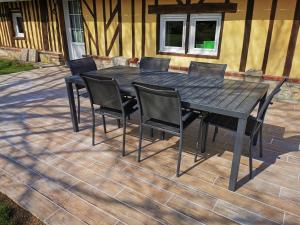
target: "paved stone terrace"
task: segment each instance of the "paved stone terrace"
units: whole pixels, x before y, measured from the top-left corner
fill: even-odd
[[[71,128],[69,109],[63,77],[67,74],[67,69],[60,67],[53,67],[12,75],[0,76],[0,190],[23,207],[28,210],[47,224],[219,224],[300,224],[300,105],[280,102],[273,103],[268,113],[264,130],[264,157],[261,161],[255,153],[255,178],[248,182],[248,159],[246,154],[242,157],[239,176],[239,188],[235,193],[227,190],[232,155],[233,133],[221,129],[215,144],[211,142],[211,129],[208,142],[208,150],[194,167],[192,151],[195,145],[195,137],[198,127],[197,121],[185,132],[185,151],[183,161],[183,169],[189,171],[179,178],[175,177],[177,138],[168,136],[164,141],[158,140],[159,133],[151,140],[148,136],[143,143],[145,147],[143,154],[145,160],[139,164],[135,160],[137,141],[137,131],[136,118],[132,118],[127,137],[127,151],[131,153],[123,159],[120,155],[122,129],[117,129],[115,120],[108,120],[109,133],[105,135],[100,121],[97,130],[97,146],[91,147],[91,138],[89,101],[83,100],[84,109],[82,115],[81,131],[74,134]]]

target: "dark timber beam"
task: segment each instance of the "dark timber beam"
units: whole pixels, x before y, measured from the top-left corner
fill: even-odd
[[[189,4],[183,5],[179,4],[161,5],[150,5],[148,8],[148,13],[151,14],[179,14],[183,13],[187,14],[196,13],[222,13],[220,12],[235,13],[237,10],[237,3],[205,3],[201,4]]]
[[[272,4],[270,16],[269,22],[268,33],[267,32],[266,46],[265,48],[263,61],[262,68],[263,73],[264,73],[265,75],[267,66],[270,50],[270,48],[273,31],[274,25],[274,21],[275,19],[277,6],[278,0],[272,0]]]
[[[142,0],[142,48],[141,53],[142,57],[145,56],[145,46],[146,30],[146,24],[145,26],[146,22],[146,0]]]
[[[245,21],[245,28],[243,42],[243,46],[241,56],[240,66],[239,71],[240,71],[244,72],[246,68],[247,58],[248,58],[248,54],[250,39],[252,23],[253,14],[254,6],[254,1],[256,0],[248,0],[247,5],[247,9]]]
[[[289,41],[288,49],[285,64],[283,74],[285,76],[290,76],[291,69],[292,67],[292,63],[294,56],[296,48],[297,39],[299,31],[300,23],[300,0],[297,0],[296,6],[293,23]]]
[[[62,47],[64,58],[65,61],[69,59],[69,52],[67,38],[65,23],[64,13],[63,8],[63,4],[62,0],[57,0],[58,14],[58,19],[60,27],[61,36],[62,42]]]
[[[42,26],[42,37],[44,50],[48,51],[49,49],[48,29],[49,18],[48,17],[48,6],[47,1],[40,1],[40,11]]]

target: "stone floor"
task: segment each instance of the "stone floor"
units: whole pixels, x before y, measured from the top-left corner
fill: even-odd
[[[144,142],[143,160],[140,164],[135,161],[137,141],[136,115],[131,121],[128,131],[126,147],[129,155],[122,158],[120,154],[122,129],[117,129],[115,120],[108,120],[109,133],[104,134],[100,119],[97,131],[97,146],[91,147],[91,138],[89,102],[83,99],[83,107],[81,129],[80,133],[73,133],[71,126],[68,102],[63,78],[68,71],[62,67],[52,67],[11,75],[0,76],[0,190],[20,205],[48,224],[204,224],[300,224],[300,104],[275,102],[268,112],[264,129],[264,156],[261,160],[256,153],[254,162],[255,178],[248,182],[248,158],[246,153],[242,156],[239,175],[239,188],[235,193],[227,190],[231,164],[234,133],[220,129],[216,143],[211,143],[211,129],[208,142],[208,150],[194,166],[193,154],[198,126],[198,120],[185,132],[185,150],[182,167],[187,172],[179,178],[175,177],[177,138],[168,136],[165,141],[159,140],[157,132],[153,139],[147,136]]]

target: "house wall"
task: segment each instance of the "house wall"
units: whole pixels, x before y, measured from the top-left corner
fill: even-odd
[[[84,22],[84,27],[86,54],[101,57],[112,57],[121,55],[128,58],[147,56],[166,57],[171,57],[171,65],[185,69],[189,66],[190,61],[198,61],[228,64],[227,72],[242,72],[252,69],[263,70],[264,74],[272,76],[287,76],[300,79],[300,39],[299,35],[300,13],[300,0],[231,0],[232,3],[237,3],[238,9],[236,13],[225,13],[222,34],[220,52],[217,58],[194,56],[165,55],[157,52],[156,43],[157,15],[148,13],[148,6],[156,4],[176,4],[180,3],[189,4],[185,0],[81,0]],[[15,3],[0,3],[0,10],[5,12],[6,4],[11,8],[18,7],[23,11],[27,22],[25,27],[26,33],[33,39],[21,40],[9,40],[8,23],[0,19],[0,46],[29,47],[44,50],[42,38],[43,34],[38,7],[40,1],[34,0],[29,2]],[[49,16],[49,23],[47,23],[47,35],[49,42],[49,51],[58,52],[63,52],[60,30],[60,25],[57,21],[58,4],[59,0],[48,0],[47,4]],[[213,2],[226,2],[221,0],[205,0],[204,3]],[[198,3],[200,0],[191,0],[191,3]],[[33,11],[29,15],[28,10]]]
[[[62,43],[58,13],[59,12],[57,2],[56,0],[32,0],[32,1],[1,3],[0,4],[0,47],[6,47],[25,48],[36,49],[42,51],[48,51],[54,53],[63,53]],[[12,21],[11,23],[10,12],[15,11],[16,10],[20,11],[22,15],[24,23],[25,37],[23,38],[15,38],[13,34]]]
[[[93,0],[82,1],[85,23],[85,34],[86,40],[88,40],[92,37],[92,41],[85,41],[88,55],[106,56],[111,57],[121,55],[128,58],[145,56],[168,57],[172,58],[171,65],[182,68],[188,68],[190,61],[199,61],[228,64],[227,71],[238,72],[243,72],[250,69],[263,70],[264,74],[274,76],[282,76],[283,74],[292,78],[300,78],[300,71],[298,70],[300,63],[300,49],[299,26],[299,13],[296,13],[296,6],[300,12],[300,0],[233,0],[229,2],[238,3],[238,9],[236,13],[225,13],[224,17],[223,32],[219,57],[215,58],[198,56],[196,57],[190,56],[166,55],[158,53],[156,47],[156,22],[157,18],[155,14],[148,14],[148,6],[155,4],[156,0],[121,0],[121,7],[118,7],[118,0],[107,0],[95,1],[96,5],[97,17],[96,21],[98,32],[98,50],[96,46],[95,33],[95,29],[93,18],[86,8],[88,4],[93,11]],[[158,0],[157,4],[178,4],[179,1],[173,0]],[[214,2],[223,2],[219,0],[207,0],[203,3]],[[245,34],[247,29],[249,32],[248,40]],[[197,0],[192,0],[191,3],[195,3],[200,2]],[[249,23],[245,22],[248,17]],[[105,5],[105,9],[103,12],[103,5]],[[182,1],[184,5],[187,1]],[[116,8],[117,13],[113,13]],[[298,21],[293,19],[298,17]],[[121,28],[118,24],[122,24]]]

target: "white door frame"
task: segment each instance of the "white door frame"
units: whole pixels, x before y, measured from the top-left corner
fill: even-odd
[[[68,45],[69,57],[71,60],[75,59],[82,58],[82,56],[79,56],[77,51],[76,53],[75,48],[75,47],[79,47],[76,50],[79,50],[81,54],[79,55],[84,55],[85,53],[85,43],[77,42],[72,42],[71,25],[70,21],[68,0],[63,0],[63,8],[64,12],[66,32],[67,40]]]

